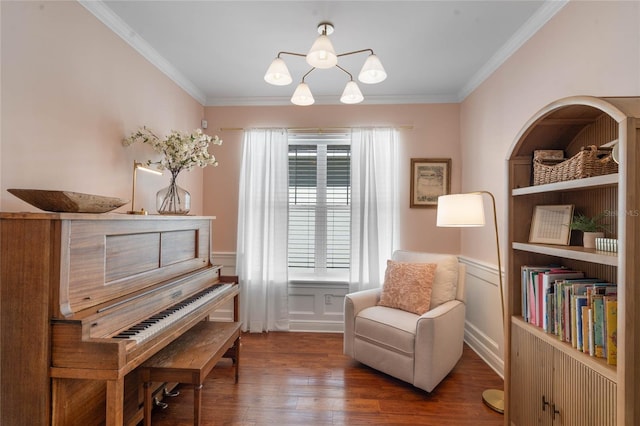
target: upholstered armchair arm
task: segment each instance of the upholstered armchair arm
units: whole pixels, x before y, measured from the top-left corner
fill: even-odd
[[[422,315],[418,320],[417,324],[415,348],[414,385],[430,392],[453,368],[462,355],[463,346],[465,313],[466,308],[464,303],[458,300],[452,300],[433,309]]]
[[[368,307],[375,306],[379,300],[381,290],[378,288],[351,293],[346,295],[344,301],[344,326],[343,349],[343,353],[352,357],[354,354],[353,349],[354,341],[355,317],[360,311]]]

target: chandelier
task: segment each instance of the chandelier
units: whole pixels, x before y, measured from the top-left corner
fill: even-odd
[[[289,55],[307,58],[306,62],[312,67],[302,78],[291,98],[293,104],[302,106],[311,105],[315,102],[309,86],[305,82],[305,78],[316,69],[327,69],[336,67],[348,75],[349,79],[339,101],[346,104],[355,104],[363,101],[364,97],[357,84],[353,79],[352,74],[338,64],[338,57],[370,52],[358,76],[358,80],[363,83],[370,84],[379,83],[386,79],[387,75],[380,61],[371,49],[365,49],[338,54],[336,54],[328,35],[332,34],[334,30],[333,24],[327,22],[323,22],[318,25],[318,31],[320,35],[316,40],[307,54],[281,51],[270,65],[264,77],[265,82],[278,86],[289,85],[292,81],[292,77],[281,55]]]

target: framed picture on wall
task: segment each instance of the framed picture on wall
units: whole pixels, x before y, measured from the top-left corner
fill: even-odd
[[[410,208],[423,208],[436,207],[438,196],[442,195],[446,195],[450,193],[450,183],[451,159],[411,158],[411,165],[410,200]]]

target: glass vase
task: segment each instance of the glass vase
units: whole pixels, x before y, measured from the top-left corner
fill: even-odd
[[[172,177],[169,186],[158,191],[156,195],[156,204],[157,212],[162,215],[186,215],[190,210],[191,197],[189,192],[176,184],[177,175]]]

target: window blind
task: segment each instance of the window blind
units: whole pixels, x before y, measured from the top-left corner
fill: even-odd
[[[351,198],[350,175],[350,148],[348,135],[307,135],[290,135],[289,140],[289,240],[288,259],[290,268],[304,268],[317,270],[340,269],[348,269],[350,256],[350,212]]]

